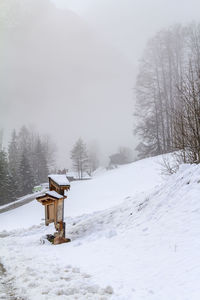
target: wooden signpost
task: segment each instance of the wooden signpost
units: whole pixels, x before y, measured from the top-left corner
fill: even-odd
[[[68,197],[65,195],[65,191],[67,191],[70,189],[70,185],[66,175],[50,175],[48,176],[49,180],[49,191],[45,192],[45,194],[36,198],[36,200],[40,202],[41,204],[45,206],[45,224],[47,227],[50,223],[54,223],[56,231],[57,231],[54,235],[53,242],[54,240],[54,244],[59,244],[65,242],[69,242],[70,240],[65,238],[65,231],[64,212],[64,199]]]

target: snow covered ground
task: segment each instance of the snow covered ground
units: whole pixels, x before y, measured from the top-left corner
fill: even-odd
[[[200,276],[200,203],[199,199],[200,191],[200,166],[186,165],[181,167],[177,174],[163,178],[160,173],[160,157],[142,160],[110,171],[100,172],[93,180],[72,183],[71,190],[65,202],[65,211],[67,231],[67,237],[71,238],[72,242],[56,246],[52,245],[43,238],[45,234],[54,232],[53,226],[44,227],[44,213],[42,205],[36,201],[0,215],[0,261],[6,269],[6,280],[13,285],[16,297],[33,300],[70,299],[107,299],[184,300],[200,300],[199,280]]]

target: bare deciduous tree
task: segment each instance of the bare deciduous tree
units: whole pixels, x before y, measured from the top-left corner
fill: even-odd
[[[137,148],[141,157],[156,155],[178,150],[183,162],[196,163],[200,163],[200,62],[200,25],[195,23],[185,27],[178,25],[168,30],[164,30],[160,32],[148,43],[147,48],[140,66],[136,87],[137,100],[136,105],[136,115],[138,122],[135,131],[141,137],[141,141]]]

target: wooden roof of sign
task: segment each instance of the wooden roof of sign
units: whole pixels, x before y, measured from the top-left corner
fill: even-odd
[[[66,176],[67,175],[59,174],[53,174],[48,176],[49,180],[52,180],[57,186],[68,189],[70,188],[70,184]]]
[[[65,191],[68,191],[70,189],[70,185],[68,180],[66,176],[67,175],[59,174],[53,174],[48,176],[49,180],[49,187],[50,191],[55,191],[60,194],[63,195],[64,195]]]
[[[36,197],[36,200],[43,204],[43,205],[48,204],[51,202],[53,203],[54,201],[62,199],[64,200],[67,197],[59,194],[55,191],[47,191],[45,194],[40,196]]]

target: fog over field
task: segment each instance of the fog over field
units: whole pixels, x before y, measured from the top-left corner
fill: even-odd
[[[164,1],[152,0],[132,1],[128,0],[122,1],[96,1],[22,0],[2,0],[0,6],[1,39],[0,48],[0,88],[1,92],[0,103],[0,128],[4,128],[4,143],[5,147],[10,137],[10,133],[13,128],[19,129],[23,124],[36,128],[42,133],[50,134],[58,149],[57,159],[59,167],[68,167],[70,163],[70,151],[76,140],[81,136],[88,144],[95,140],[99,145],[102,161],[105,162],[109,154],[116,152],[119,146],[127,146],[134,149],[136,144],[136,137],[133,136],[134,88],[139,61],[147,41],[155,32],[164,27],[179,22],[186,22],[199,19],[199,3],[195,1]]]

